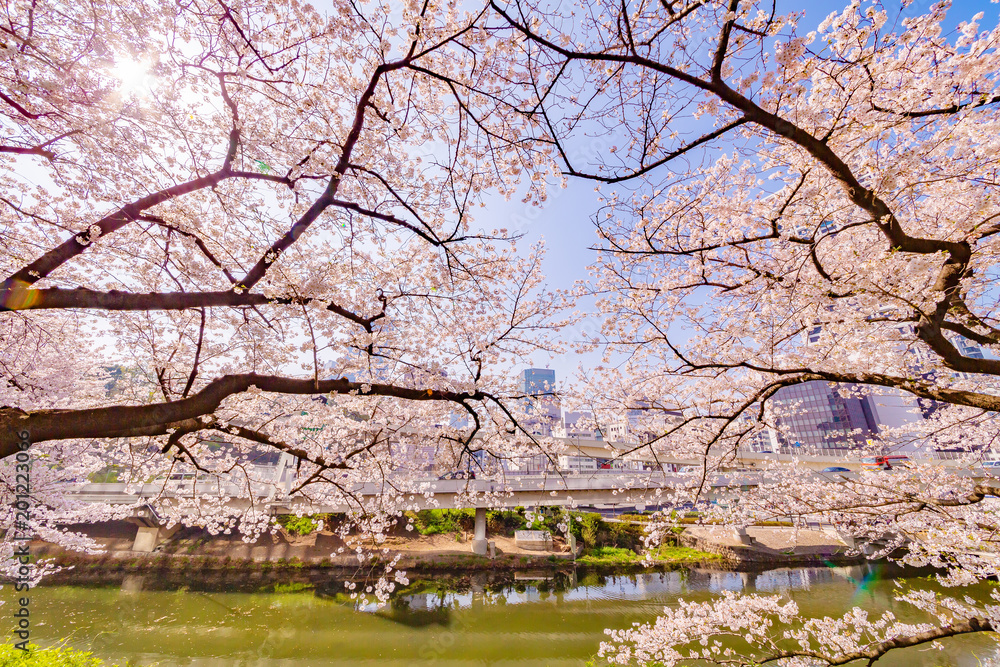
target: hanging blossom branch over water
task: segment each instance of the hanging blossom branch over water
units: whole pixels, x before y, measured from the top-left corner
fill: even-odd
[[[795,602],[779,596],[740,595],[726,591],[720,599],[702,603],[681,601],[677,608],[668,608],[654,622],[629,629],[606,631],[612,639],[601,644],[600,655],[615,664],[656,664],[671,667],[691,659],[726,665],[760,665],[774,663],[786,665],[843,665],[864,660],[870,665],[892,650],[935,643],[941,640],[966,634],[994,631],[1000,618],[1000,607],[993,604],[980,609],[952,598],[937,599],[926,591],[911,593],[900,598],[937,617],[940,623],[902,623],[890,610],[873,619],[866,610],[856,607],[840,618],[802,616]],[[992,598],[995,603],[1000,598],[994,591]],[[980,616],[967,615],[979,611]]]

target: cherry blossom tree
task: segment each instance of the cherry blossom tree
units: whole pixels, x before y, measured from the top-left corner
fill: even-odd
[[[471,13],[453,3],[334,3],[322,13],[302,2],[42,2],[6,3],[0,34],[0,161],[0,307],[0,454],[7,466],[3,526],[12,527],[13,456],[22,437],[31,441],[33,530],[44,537],[89,549],[86,540],[61,534],[56,522],[118,517],[131,510],[77,504],[62,491],[99,473],[130,485],[156,480],[169,497],[171,475],[195,473],[218,481],[219,493],[158,506],[171,520],[254,536],[271,524],[256,502],[233,509],[231,494],[254,500],[298,495],[316,502],[350,503],[356,524],[376,537],[400,514],[408,479],[402,447],[429,447],[442,467],[467,466],[475,450],[502,457],[547,450],[519,426],[511,364],[538,349],[552,349],[553,315],[563,303],[540,288],[541,246],[521,250],[504,230],[490,232],[475,216],[486,192],[538,201],[544,197],[543,181],[520,184],[518,175],[550,165],[547,148],[520,138],[532,136],[532,117],[508,112],[510,101],[473,92],[519,76],[511,45],[498,42],[479,25],[486,8]],[[276,450],[299,462],[294,489],[255,476],[253,460]],[[380,481],[385,493],[371,501],[352,494],[359,481]]]
[[[978,17],[947,31],[945,4],[918,18],[900,18],[898,8],[856,3],[801,37],[797,17],[748,2],[587,3],[577,9],[516,0],[477,7],[416,2],[384,6],[336,1],[324,15],[299,2],[106,3],[31,2],[6,4],[0,70],[2,287],[0,455],[10,465],[22,432],[32,441],[36,533],[84,549],[91,545],[56,528],[60,520],[117,517],[129,509],[83,507],[60,491],[101,471],[135,484],[192,471],[219,479],[219,492],[158,505],[172,520],[255,535],[270,518],[232,502],[231,491],[251,501],[268,480],[254,478],[253,457],[278,450],[302,462],[293,489],[271,484],[267,494],[352,504],[354,523],[377,540],[405,505],[411,475],[399,464],[399,448],[431,446],[438,460],[455,468],[480,448],[500,458],[550,451],[519,424],[510,365],[537,350],[554,350],[552,313],[565,304],[541,289],[540,247],[522,254],[503,230],[485,231],[473,215],[487,191],[541,202],[546,175],[593,181],[604,192],[593,293],[607,320],[599,341],[608,357],[582,392],[598,421],[641,412],[636,453],[704,462],[683,488],[662,489],[660,501],[702,500],[750,439],[774,419],[769,405],[779,389],[809,381],[846,383],[933,400],[933,417],[886,437],[932,449],[959,443],[981,456],[996,438],[997,361],[962,355],[955,334],[989,348],[1000,341],[992,276],[1000,211],[996,209],[997,30],[981,31]],[[905,544],[904,562],[944,567],[942,582],[961,587],[997,573],[995,480],[931,462],[891,476],[870,472],[834,481],[793,464],[774,463],[733,504],[713,506],[704,517],[738,526],[777,516],[825,519],[886,554]],[[678,662],[704,641],[709,660],[843,662],[997,626],[995,602],[914,592],[906,598],[933,617],[920,626],[854,615],[805,622],[800,630],[768,629],[798,619],[796,609],[773,599],[742,597],[683,607],[652,624],[612,635],[603,652],[616,662]],[[580,164],[572,144],[595,134],[612,137],[609,152]],[[743,633],[743,654],[716,652],[708,635]],[[351,494],[361,480],[379,480],[384,492],[369,501]]]
[[[539,101],[530,108],[544,130],[535,139],[557,151],[564,175],[596,184],[605,202],[596,216],[598,258],[584,292],[595,297],[606,324],[590,346],[605,349],[604,367],[587,373],[581,393],[604,422],[631,414],[643,439],[632,451],[664,461],[694,459],[703,463],[682,488],[664,490],[665,502],[706,501],[713,484],[719,505],[706,507],[704,517],[741,528],[767,518],[790,517],[831,523],[873,555],[895,554],[908,564],[940,566],[942,581],[960,587],[997,574],[997,479],[974,464],[997,447],[1000,364],[990,355],[963,354],[958,336],[994,351],[1000,342],[995,281],[997,262],[1000,27],[981,27],[982,12],[949,28],[948,2],[915,17],[898,5],[855,1],[803,35],[802,13],[781,14],[774,4],[745,1],[588,2],[577,5],[494,0],[494,31],[522,39],[521,59],[531,72]],[[774,623],[791,623],[798,611],[771,598],[739,597],[672,610],[654,623],[614,634],[602,651],[614,662],[670,664],[693,657],[721,662],[870,663],[889,650],[997,627],[997,600],[965,601],[961,594],[928,601],[917,590],[910,598],[939,622],[914,628],[858,614],[807,623],[802,629],[773,631]],[[752,490],[722,492],[730,468],[766,426],[781,430],[773,398],[781,388],[817,381],[837,384],[842,392],[892,393],[922,402],[928,418],[881,432],[869,446],[873,452],[906,444],[917,461],[912,469],[841,477],[818,474],[797,462],[766,461],[753,474]],[[606,137],[610,148],[592,161],[575,159],[574,146],[594,136]],[[709,636],[746,633],[744,651],[722,651]],[[967,455],[947,465],[933,457],[939,449],[963,449]]]

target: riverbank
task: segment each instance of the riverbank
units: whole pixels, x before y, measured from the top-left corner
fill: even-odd
[[[636,550],[609,546],[586,548],[581,544],[573,554],[563,537],[554,537],[551,550],[539,551],[520,548],[512,536],[490,535],[496,546],[494,559],[471,553],[471,534],[464,531],[426,535],[402,531],[391,534],[380,544],[367,543],[359,536],[342,537],[321,529],[302,536],[283,529],[261,537],[256,543],[246,543],[240,535],[211,535],[202,529],[186,528],[171,534],[149,552],[135,551],[137,527],[124,521],[70,526],[94,540],[104,551],[97,554],[83,554],[38,541],[31,543],[31,553],[40,558],[52,559],[55,564],[82,570],[105,570],[115,572],[218,570],[267,571],[277,569],[319,568],[346,573],[396,560],[396,568],[416,572],[557,569],[581,567],[641,570],[650,566],[663,567],[710,563],[720,567],[863,563],[862,556],[850,556],[846,545],[823,532],[786,528],[748,528],[750,539],[742,541],[736,532],[707,527],[689,527],[678,538],[678,545],[660,547],[645,559]],[[377,554],[374,559],[359,561],[357,548]]]
[[[828,564],[847,565],[867,562],[866,556],[852,549],[840,535],[831,529],[814,529],[795,527],[752,526],[740,531],[725,526],[692,526],[685,529],[678,537],[678,544],[716,555],[729,562],[749,562],[774,566],[802,566]]]
[[[104,549],[102,553],[88,554],[65,550],[53,544],[37,541],[31,543],[30,552],[40,559],[51,559],[55,564],[84,571],[96,570],[115,572],[217,571],[228,570],[259,571],[317,569],[348,573],[395,561],[397,569],[417,572],[478,571],[560,570],[574,567],[575,557],[584,555],[584,548],[572,554],[563,538],[554,538],[552,550],[541,551],[519,548],[512,537],[490,536],[495,545],[495,558],[472,554],[469,536],[461,534],[390,536],[372,552],[375,556],[362,562],[358,557],[356,548],[372,549],[372,544],[349,538],[345,541],[327,531],[301,536],[282,531],[263,536],[255,543],[245,543],[239,535],[209,535],[205,530],[187,528],[179,531],[151,552],[134,551],[135,528],[121,523],[109,522],[72,527],[86,534]],[[666,550],[656,561],[663,565],[721,561],[718,555],[677,548],[676,554]],[[580,564],[616,566],[629,564],[614,561],[602,562],[599,554]],[[629,563],[641,569],[640,563]]]

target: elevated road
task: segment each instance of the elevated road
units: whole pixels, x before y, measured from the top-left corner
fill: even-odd
[[[564,455],[585,457],[594,459],[631,460],[662,465],[693,466],[702,465],[701,459],[692,457],[679,457],[651,451],[650,448],[631,443],[579,438],[556,438],[565,448]],[[740,451],[734,456],[725,452],[713,451],[709,454],[714,458],[724,460],[723,468],[760,468],[775,462],[787,463],[795,461],[804,467],[818,471],[833,466],[845,467],[853,471],[858,471],[862,469],[861,458],[868,455],[858,451],[851,455],[826,455],[748,452]],[[956,460],[913,458],[913,464],[929,463],[946,467],[953,467],[957,465]]]
[[[561,506],[612,506],[642,510],[661,505],[661,490],[692,485],[693,475],[639,472],[563,475],[511,476],[506,481],[438,479],[418,480],[391,480],[381,483],[362,483],[346,486],[342,498],[335,502],[314,502],[305,497],[277,497],[276,488],[290,489],[294,481],[291,469],[273,469],[272,484],[258,484],[251,499],[236,485],[221,485],[216,481],[182,480],[178,482],[156,482],[130,488],[122,483],[84,484],[68,493],[78,501],[132,506],[134,521],[140,525],[134,550],[151,551],[166,534],[162,519],[153,512],[150,504],[177,508],[184,514],[194,514],[222,503],[227,511],[236,514],[254,511],[269,515],[338,513],[365,508],[374,508],[385,495],[397,496],[403,509],[475,508],[475,532],[473,552],[487,554],[486,511],[490,508]],[[757,474],[736,472],[720,476],[710,486],[702,496],[711,501],[722,488],[751,487],[757,484]],[[827,474],[834,482],[857,478],[857,472]]]
[[[690,483],[690,479],[680,475],[664,475],[660,473],[626,473],[628,474],[513,476],[505,483],[482,480],[453,480],[431,479],[407,484],[401,496],[406,509],[417,510],[438,508],[570,506],[611,504],[642,507],[655,504],[654,494],[656,490]],[[75,500],[122,505],[142,505],[154,499],[170,500],[180,503],[189,500],[228,497],[227,505],[232,508],[249,509],[252,501],[240,497],[242,490],[234,485],[224,485],[221,489],[216,481],[191,481],[164,485],[163,481],[129,489],[121,483],[85,484],[69,493]],[[290,499],[275,499],[262,484],[256,506],[271,513],[338,513],[358,508],[358,501],[371,501],[386,494],[396,495],[398,491],[385,483],[364,483],[351,485],[345,488],[351,499],[333,504],[315,504],[300,496]]]

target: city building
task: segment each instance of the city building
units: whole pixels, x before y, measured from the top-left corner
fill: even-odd
[[[628,460],[577,455],[560,455],[558,458],[559,470],[566,473],[579,474],[604,472],[633,473],[642,472],[653,468],[652,464],[634,460]]]
[[[556,380],[555,371],[551,369],[545,369],[529,368],[524,370],[520,373],[519,380],[519,389],[523,394],[531,396],[540,396],[553,395],[556,387]]]
[[[596,424],[592,413],[585,411],[566,411],[553,428],[552,434],[556,437],[564,438],[589,439],[603,439],[603,435]]]
[[[867,397],[844,397],[831,382],[813,381],[780,389],[772,398],[769,406],[776,431],[776,436],[781,452],[791,452],[800,448],[807,448],[815,452],[821,450],[837,450],[844,452],[862,445],[878,431],[878,425]]]
[[[955,335],[952,341],[963,356],[975,359],[984,359],[986,358],[982,348],[975,343],[960,335]]]
[[[682,418],[682,413],[674,410],[651,409],[652,403],[648,401],[640,401],[639,405],[650,406],[645,409],[633,409],[627,410],[621,419],[602,427],[607,440],[616,442],[647,443],[659,436],[671,423],[675,423]]]
[[[551,435],[554,427],[559,424],[561,417],[561,411],[558,398],[555,394],[556,390],[556,378],[554,370],[548,369],[529,368],[523,370],[519,377],[519,389],[525,398],[521,403],[525,416],[523,426],[528,430],[539,435]]]
[[[753,434],[745,447],[753,451],[792,453],[810,451],[830,455],[845,454],[877,438],[890,448],[894,447],[892,430],[925,419],[927,409],[913,397],[899,390],[883,389],[867,389],[860,385],[836,384],[824,381],[813,381],[780,389],[770,400],[768,406],[769,422],[775,428],[764,428]],[[819,343],[823,334],[822,325],[818,323],[804,331],[803,338],[807,346]],[[829,220],[820,225],[820,233],[835,234],[838,227]],[[744,421],[754,421],[751,416]],[[915,366],[920,361],[914,358]]]
[[[755,453],[773,453],[779,451],[780,443],[774,429],[764,426],[760,426],[757,417],[760,408],[759,404],[755,404],[751,409],[744,411],[739,420],[740,427],[749,433],[741,440],[740,448],[745,451]]]
[[[560,470],[565,472],[578,473],[596,472],[599,468],[599,459],[587,456],[565,455],[559,455],[558,460]]]

